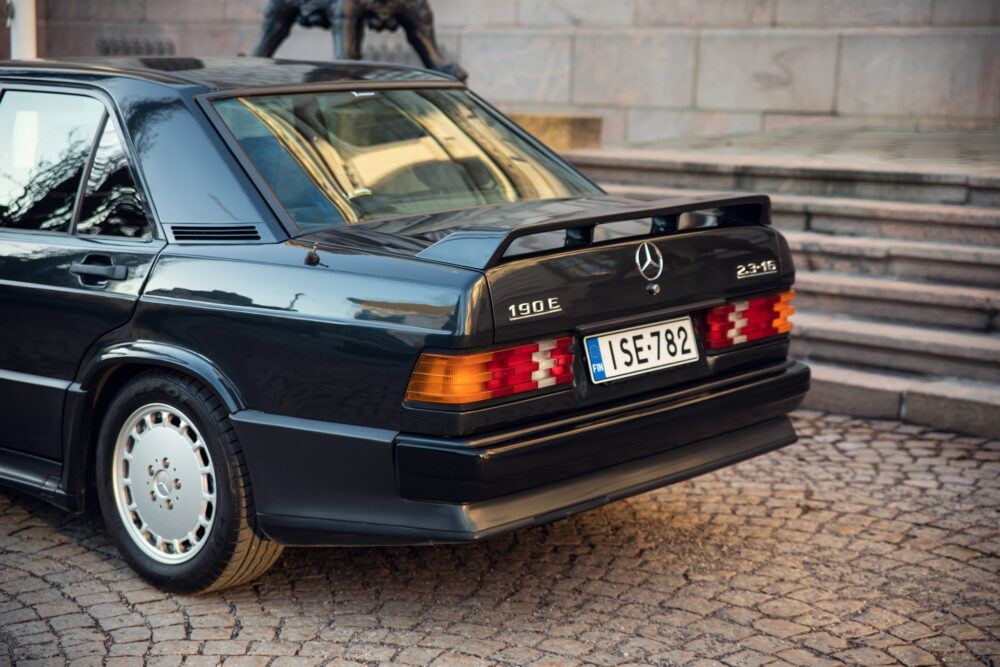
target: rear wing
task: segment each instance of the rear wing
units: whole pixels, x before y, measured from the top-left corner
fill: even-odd
[[[568,216],[554,220],[527,224],[510,229],[487,227],[456,231],[418,253],[420,258],[481,270],[487,269],[513,258],[559,252],[636,238],[665,236],[718,227],[769,225],[771,214],[770,198],[765,195],[727,196],[710,195],[702,197],[675,198],[616,208],[613,212]]]

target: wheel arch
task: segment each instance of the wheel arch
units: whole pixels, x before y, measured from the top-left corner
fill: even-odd
[[[236,386],[220,368],[202,355],[173,344],[150,341],[132,341],[109,345],[91,354],[81,366],[77,381],[71,387],[65,409],[66,436],[64,440],[62,494],[65,502],[58,503],[72,510],[83,510],[87,502],[85,491],[94,479],[94,453],[100,425],[108,405],[121,388],[134,377],[149,370],[162,369],[181,373],[204,384],[221,400],[230,414],[246,409],[246,403]]]

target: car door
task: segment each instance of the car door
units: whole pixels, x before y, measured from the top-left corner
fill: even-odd
[[[88,347],[99,337],[128,321],[151,265],[163,245],[137,181],[122,132],[105,99],[85,91],[32,87],[7,87],[0,83],[0,240],[0,454],[16,452],[58,461],[62,456],[62,410],[66,392]]]

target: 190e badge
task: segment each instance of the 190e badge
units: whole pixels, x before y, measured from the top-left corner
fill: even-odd
[[[558,297],[550,297],[539,299],[515,304],[508,306],[511,321],[513,321],[550,314],[563,311],[562,310]]]

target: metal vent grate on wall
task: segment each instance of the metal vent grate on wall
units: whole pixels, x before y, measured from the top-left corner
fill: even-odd
[[[172,240],[178,242],[220,242],[257,241],[261,240],[261,235],[256,225],[169,225],[168,229]]]

